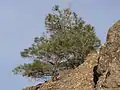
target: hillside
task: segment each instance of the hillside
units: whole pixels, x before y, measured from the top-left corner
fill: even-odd
[[[52,82],[53,81],[49,81],[39,86],[41,87],[37,88],[35,86],[31,87],[24,88],[23,90],[120,90],[120,21],[117,21],[109,30],[107,35],[106,42],[100,49],[101,50],[96,50],[96,52],[91,52],[87,57],[85,62],[81,65],[75,69],[70,71],[70,72],[63,75],[62,76],[60,80]]]

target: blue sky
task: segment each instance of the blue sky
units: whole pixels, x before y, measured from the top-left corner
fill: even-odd
[[[97,35],[102,41],[103,42],[105,42],[105,37],[108,30],[110,26],[120,19],[120,9],[119,11],[120,5],[120,0],[0,0],[0,42],[1,40],[0,49],[0,69],[1,73],[0,74],[0,89],[3,90],[22,90],[22,88],[30,85],[34,85],[26,78],[21,77],[23,76],[14,76],[11,72],[13,68],[22,63],[27,62],[27,60],[22,59],[19,53],[25,48],[29,47],[33,42],[33,38],[40,35],[45,30],[44,25],[44,19],[45,15],[49,12],[51,12],[51,8],[56,4],[60,4],[62,6],[60,7],[65,7],[69,6],[68,3],[69,1],[71,3],[71,7],[73,11],[77,12],[86,22],[91,24],[95,27]]]

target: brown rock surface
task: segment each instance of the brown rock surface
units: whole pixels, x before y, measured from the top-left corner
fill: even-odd
[[[97,86],[96,89],[97,90],[120,90],[120,21],[116,22],[109,30],[107,36],[106,45],[105,43],[104,47],[101,48],[100,55],[99,59],[97,72],[102,75],[100,76],[96,86]]]

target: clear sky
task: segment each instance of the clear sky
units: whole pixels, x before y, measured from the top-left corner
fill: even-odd
[[[44,26],[44,19],[45,15],[49,12],[51,12],[51,8],[56,4],[60,4],[62,8],[70,5],[66,4],[70,1],[72,10],[78,13],[86,22],[91,24],[95,27],[97,35],[103,41],[101,42],[105,42],[105,39],[106,33],[111,25],[115,23],[116,21],[120,19],[120,0],[0,0],[0,42],[1,40],[0,49],[0,90],[22,90],[22,88],[33,84],[31,83],[30,83],[28,79],[20,76],[14,76],[11,72],[13,68],[22,63],[27,62],[27,60],[24,60],[20,55],[20,51],[21,51],[29,46],[33,43],[33,38],[40,35],[45,29]]]

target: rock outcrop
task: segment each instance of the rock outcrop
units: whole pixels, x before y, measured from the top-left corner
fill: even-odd
[[[120,21],[119,21],[115,23],[109,30],[107,35],[106,42],[104,46],[104,47],[101,48],[99,57],[98,64],[97,72],[100,76],[99,75],[99,80],[97,82],[96,86],[96,90],[120,90]]]
[[[22,90],[120,90],[120,21],[117,21],[109,30],[107,35],[106,42],[100,49],[95,52],[90,53],[87,57],[84,63],[75,69],[70,71],[69,73],[65,73],[61,78],[60,80],[52,82],[53,81],[49,81],[39,86],[41,87],[37,88],[34,86],[34,89],[32,89],[33,87],[29,87]]]

